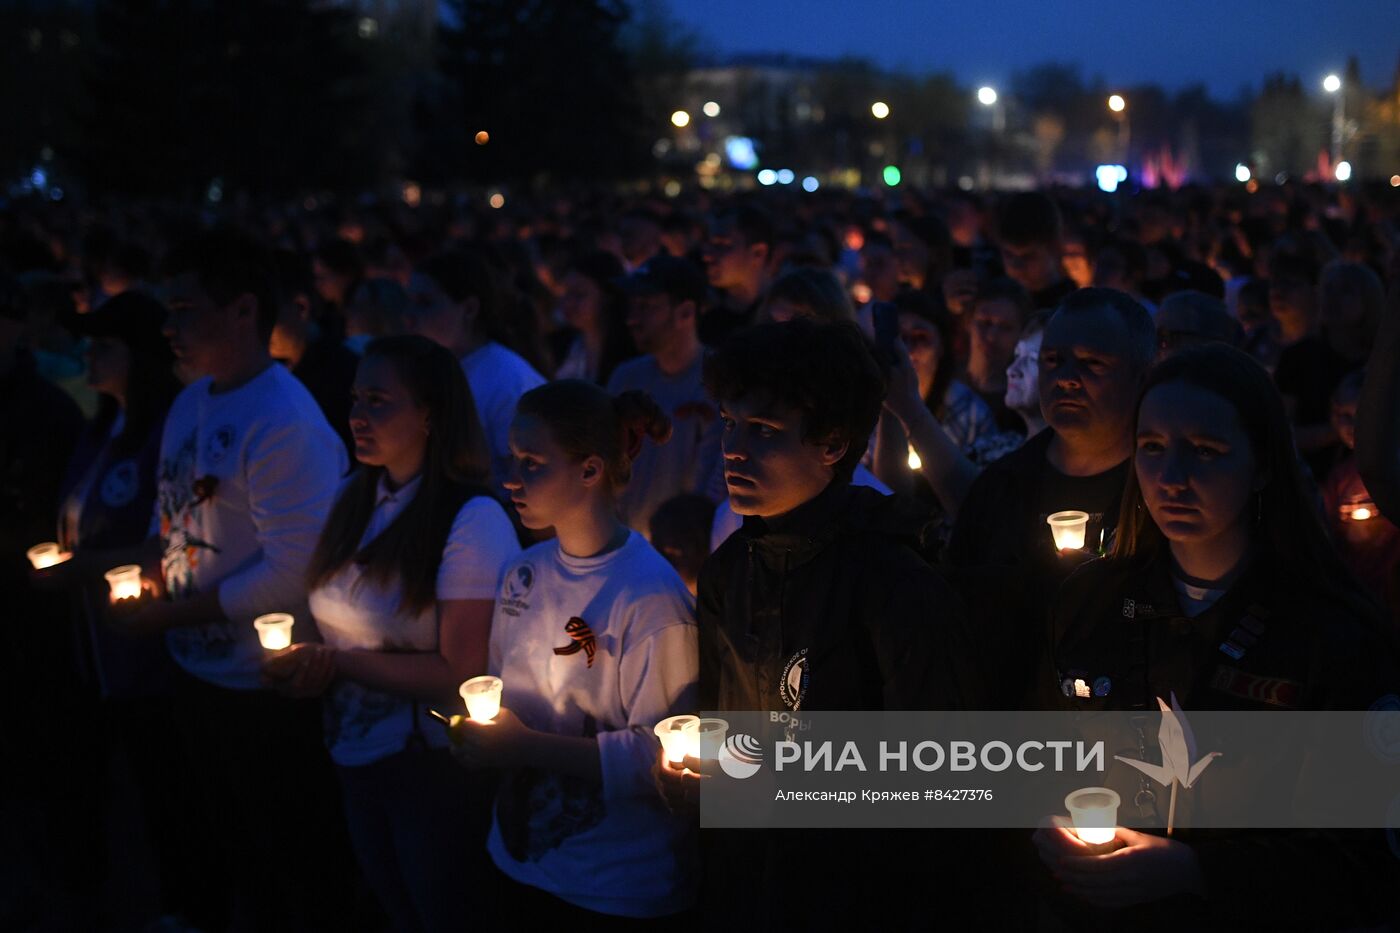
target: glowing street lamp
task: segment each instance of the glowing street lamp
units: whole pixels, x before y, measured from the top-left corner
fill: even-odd
[[[705,116],[712,118],[720,116],[721,111],[721,107],[716,101],[708,101],[703,105],[702,110]]]
[[[1128,160],[1128,154],[1130,131],[1126,111],[1127,103],[1124,97],[1118,94],[1113,94],[1108,98],[1107,105],[1109,110],[1114,114],[1118,124],[1118,148],[1120,159],[1126,164]]]
[[[980,104],[990,109],[993,134],[997,137],[997,143],[1005,132],[1005,109],[999,102],[999,95],[993,87],[983,86],[977,90],[977,99]],[[995,145],[991,148],[991,155],[981,168],[984,186],[990,183],[992,178],[996,172],[996,158],[999,154],[999,146]]]
[[[888,104],[882,101],[876,101],[871,104],[871,112],[874,117],[882,120],[886,118],[890,115],[890,108]]]
[[[1344,160],[1337,163],[1335,169],[1335,177],[1338,182],[1347,182],[1352,176],[1353,168],[1350,162]]]
[[[691,119],[689,113],[683,110],[676,110],[671,116],[671,121],[674,126],[678,128],[682,128],[687,126]]]
[[[1244,163],[1238,163],[1235,168],[1235,176],[1238,182],[1245,183],[1249,181],[1251,177],[1251,171]]]
[[[1340,169],[1340,162],[1342,155],[1342,139],[1345,123],[1344,107],[1345,103],[1345,95],[1342,91],[1343,85],[1342,79],[1335,72],[1326,76],[1323,81],[1323,88],[1325,92],[1334,95],[1332,123],[1330,161]]]

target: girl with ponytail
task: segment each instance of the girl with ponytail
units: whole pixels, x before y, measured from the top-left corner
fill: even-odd
[[[661,917],[688,907],[693,900],[694,842],[683,819],[673,816],[655,791],[650,772],[658,751],[653,729],[658,720],[693,709],[698,668],[694,601],[666,559],[618,519],[616,501],[645,436],[661,444],[670,436],[669,420],[644,392],[627,392],[615,398],[590,382],[564,379],[523,394],[510,429],[512,466],[505,486],[525,528],[554,530],[557,538],[537,544],[506,565],[497,596],[490,642],[489,670],[504,681],[501,711],[491,723],[464,722],[454,730],[456,759],[467,767],[503,770],[488,849],[499,870],[512,922],[530,929],[565,923],[595,923],[599,914],[643,919]]]

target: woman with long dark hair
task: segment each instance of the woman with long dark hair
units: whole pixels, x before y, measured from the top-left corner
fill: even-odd
[[[266,675],[292,695],[326,694],[326,739],[341,781],[352,842],[368,879],[397,930],[458,930],[468,928],[474,907],[462,883],[471,875],[484,835],[484,794],[473,795],[446,754],[447,736],[425,711],[430,703],[452,708],[459,684],[485,671],[494,592],[501,566],[519,550],[509,517],[488,491],[485,448],[466,381],[452,355],[424,337],[395,335],[369,343],[356,375],[350,421],[359,467],[344,484],[307,569],[309,604],[324,643],[300,643],[265,662]]]
[[[622,264],[613,254],[595,250],[576,257],[562,281],[563,293],[559,300],[559,308],[567,324],[577,332],[555,374],[556,379],[580,378],[606,386],[609,376],[619,363],[638,355],[626,323],[627,305],[620,283],[625,274]]]
[[[1396,661],[1373,605],[1362,593],[1328,540],[1300,471],[1282,401],[1262,367],[1246,354],[1218,344],[1185,350],[1162,363],[1148,376],[1137,407],[1133,469],[1129,472],[1110,558],[1089,563],[1063,584],[1051,612],[1049,658],[1036,685],[1036,703],[1043,708],[1088,711],[1157,709],[1157,698],[1172,698],[1182,710],[1363,710],[1397,687]],[[1318,830],[1304,832],[1222,831],[1168,836],[1119,828],[1110,854],[1092,853],[1067,830],[1049,826],[1035,835],[1041,857],[1071,895],[1102,909],[1159,904],[1179,921],[1214,927],[1231,921],[1253,925],[1365,925],[1385,888],[1365,854],[1367,841]],[[1150,826],[1167,816],[1168,794],[1144,784],[1127,796],[1136,825]],[[1287,771],[1274,771],[1268,780],[1290,780]]]

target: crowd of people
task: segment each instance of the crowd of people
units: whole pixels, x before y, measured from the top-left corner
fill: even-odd
[[[237,203],[212,212],[148,203],[85,207],[16,203],[0,208],[0,524],[9,621],[3,645],[7,849],[0,926],[9,929],[451,930],[733,925],[785,930],[849,922],[903,929],[963,922],[1030,928],[1352,928],[1400,922],[1400,844],[1385,832],[1163,831],[1165,796],[1142,796],[1107,854],[1052,823],[1021,832],[699,830],[696,804],[708,767],[665,763],[652,727],[667,716],[704,710],[1152,710],[1168,694],[1189,710],[1363,710],[1400,700],[1400,214],[1392,192],[1291,186],[1118,194],[1065,190],[1007,193],[572,195],[488,207],[469,200]],[[501,711],[485,725],[462,715],[459,684],[487,673],[505,682]],[[295,617],[290,648],[264,650],[252,621],[274,611]],[[114,602],[103,572],[126,563],[142,567],[142,595]],[[1085,512],[1083,547],[1058,548],[1047,515]],[[53,539],[66,558],[34,569],[27,549]]]

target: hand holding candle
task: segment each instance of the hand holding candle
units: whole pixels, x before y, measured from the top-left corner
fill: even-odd
[[[140,565],[131,564],[117,567],[106,572],[104,576],[109,585],[110,593],[110,601],[114,604],[120,604],[127,600],[139,600],[142,596],[144,591]]]
[[[1046,522],[1050,527],[1054,541],[1057,550],[1079,550],[1084,547],[1087,524],[1089,516],[1086,512],[1070,510],[1053,513],[1047,517]]]
[[[263,648],[270,651],[279,651],[289,648],[292,642],[293,616],[287,613],[271,613],[257,617],[253,623]]]
[[[28,549],[27,555],[34,570],[43,570],[69,560],[72,556],[71,552],[66,552],[61,549],[60,545],[54,542],[44,542]]]
[[[487,723],[492,721],[500,711],[503,682],[499,677],[484,675],[465,681],[459,688],[459,692],[464,701],[471,719],[479,723]]]
[[[1121,801],[1120,796],[1113,790],[1102,787],[1088,787],[1073,791],[1064,800],[1074,826],[1075,832],[1084,843],[1091,846],[1101,846],[1111,842],[1115,839],[1117,811]]]
[[[691,723],[698,722],[698,717],[691,715],[676,715],[663,720],[657,724],[654,731],[660,742],[667,761],[675,765],[682,764],[687,754],[691,754],[690,747],[690,737],[685,728]]]
[[[686,737],[686,754],[691,757],[708,761],[716,760],[726,740],[728,724],[726,720],[715,718],[698,718],[682,727]]]

